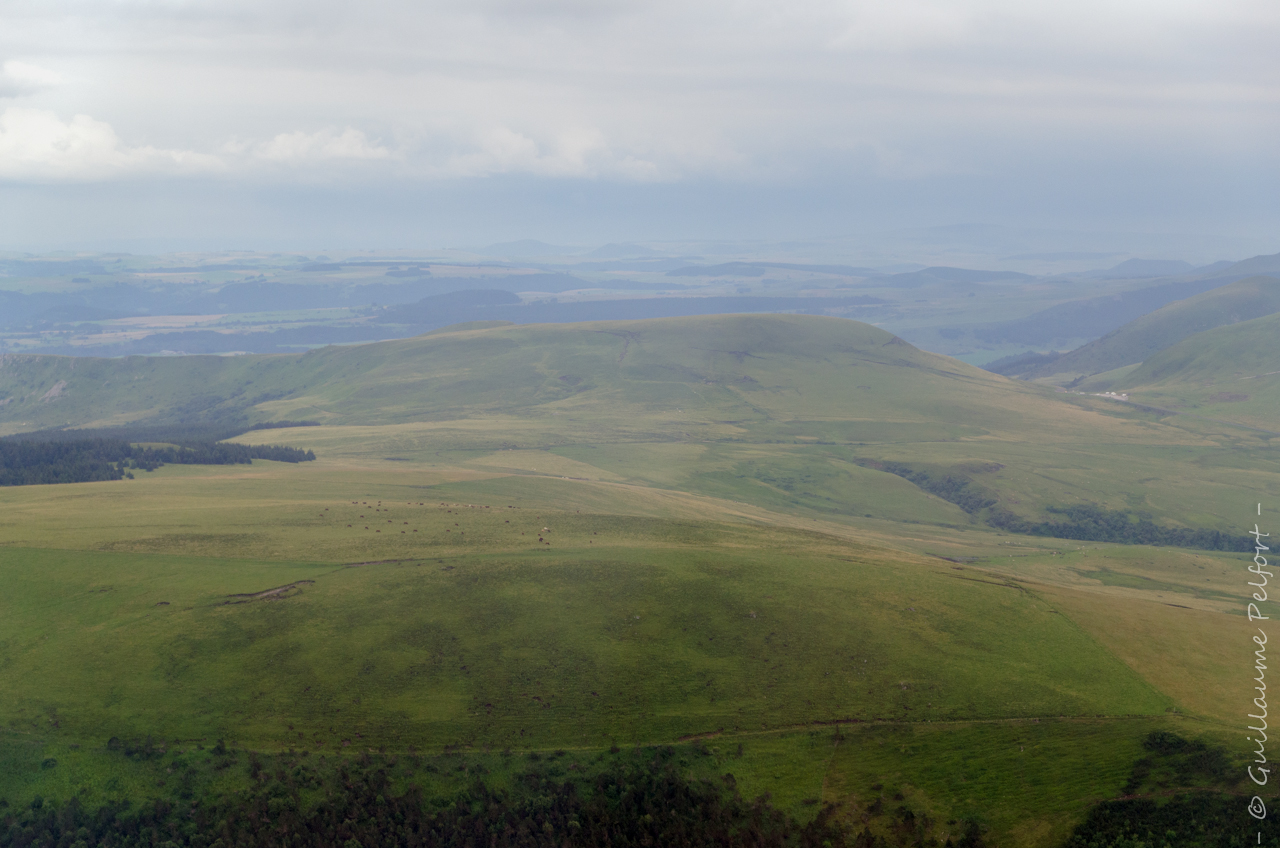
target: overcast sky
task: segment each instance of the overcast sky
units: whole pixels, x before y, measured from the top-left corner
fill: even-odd
[[[450,2],[239,0],[0,0],[0,248],[34,248],[172,240],[175,245],[274,248],[433,246],[527,238],[566,242],[694,238],[835,238],[887,228],[982,223],[1069,230],[1187,233],[1237,239],[1279,251],[1280,90],[1280,9],[1273,0],[954,0],[788,0],[473,0]]]

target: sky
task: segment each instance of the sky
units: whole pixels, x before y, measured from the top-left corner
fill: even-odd
[[[141,243],[195,249],[426,248],[531,238],[560,243],[697,239],[874,240],[876,233],[958,225],[982,225],[1060,233],[1063,246],[1084,249],[1083,233],[1165,234],[1171,252],[1184,242],[1243,253],[1280,251],[1276,191],[1280,184],[1280,8],[1271,0],[952,0],[681,0],[361,0],[77,0],[0,0],[0,250],[124,249]]]

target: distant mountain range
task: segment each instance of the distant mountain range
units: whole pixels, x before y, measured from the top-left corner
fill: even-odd
[[[1172,276],[1191,273],[1197,270],[1192,264],[1181,260],[1155,260],[1134,258],[1124,261],[1109,269],[1086,272],[1077,276],[1107,279],[1130,279],[1150,277]]]

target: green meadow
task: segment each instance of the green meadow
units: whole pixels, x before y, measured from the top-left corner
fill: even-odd
[[[3,706],[16,726],[57,726],[86,737],[145,736],[213,741],[221,736],[255,748],[296,745],[335,749],[360,737],[378,745],[498,747],[656,743],[702,732],[756,730],[839,720],[945,720],[1052,715],[1161,714],[1174,705],[1042,601],[1024,592],[919,566],[797,554],[802,540],[739,533],[722,545],[708,526],[649,522],[625,530],[667,537],[668,545],[446,557],[335,569],[290,562],[248,569],[242,561],[152,554],[74,553],[11,549],[6,556],[6,621],[28,625],[4,633],[4,666],[13,677]],[[68,676],[58,657],[76,656],[79,674]],[[567,515],[541,517],[574,533]],[[259,592],[287,585],[293,588],[263,597]]]
[[[894,803],[911,805],[941,842],[981,819],[992,845],[1060,843],[1093,802],[1118,796],[1153,729],[1218,740],[1243,757],[1237,718],[1249,698],[1248,625],[1241,614],[1246,555],[1012,535],[993,529],[986,516],[879,467],[895,462],[965,486],[1014,514],[1039,519],[1081,503],[1146,515],[1165,525],[1244,533],[1278,484],[1268,435],[1009,380],[914,348],[867,324],[807,316],[724,316],[644,322],[478,328],[292,356],[100,360],[6,355],[0,367],[0,423],[9,433],[55,426],[235,426],[285,419],[318,425],[245,432],[234,440],[315,450],[315,463],[164,467],[131,480],[0,489],[0,797],[104,800],[243,785],[242,767],[214,769],[217,742],[266,757],[463,757],[502,781],[518,758],[562,750],[583,761],[674,745],[693,776],[733,775],[745,798],[765,794],[803,820],[828,803],[849,825],[891,835]],[[120,751],[147,745],[164,752],[138,759]]]

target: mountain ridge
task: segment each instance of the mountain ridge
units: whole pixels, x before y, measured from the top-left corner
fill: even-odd
[[[996,365],[995,372],[1026,379],[1048,379],[1054,382],[1067,382],[1135,364],[1199,332],[1280,311],[1280,278],[1254,275],[1166,305],[1133,320],[1099,338],[1065,354],[1053,356],[1031,357]]]

